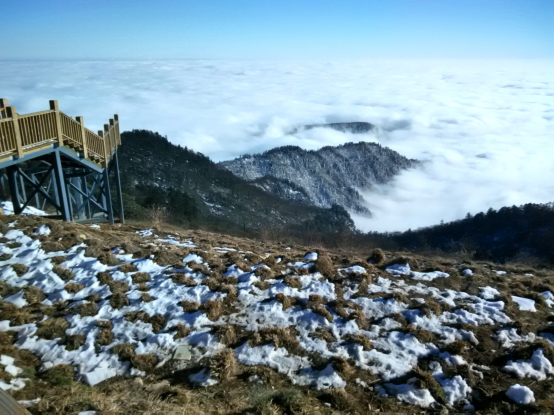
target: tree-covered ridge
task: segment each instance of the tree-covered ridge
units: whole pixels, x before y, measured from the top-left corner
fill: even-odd
[[[137,217],[143,214],[144,209],[154,205],[159,205],[169,208],[172,222],[185,222],[193,226],[201,226],[229,233],[251,233],[266,227],[291,227],[314,226],[314,219],[318,217],[317,226],[323,229],[338,226],[348,229],[353,229],[353,224],[346,210],[341,211],[338,219],[336,209],[324,209],[282,199],[220,167],[204,155],[187,148],[170,143],[167,138],[157,133],[145,130],[135,130],[122,133],[122,145],[119,152],[121,174],[126,210],[129,215]]]
[[[532,257],[554,264],[554,203],[540,204],[529,203],[521,206],[503,207],[498,210],[490,209],[486,212],[482,212],[473,216],[469,214],[463,219],[451,222],[402,233],[389,234],[394,240],[404,247],[412,249],[431,248],[437,248],[448,251],[454,250],[474,253],[475,258],[490,259],[503,262],[507,260],[526,260]]]

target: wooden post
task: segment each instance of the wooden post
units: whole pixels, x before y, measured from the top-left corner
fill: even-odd
[[[8,118],[12,118],[13,122],[15,138],[16,147],[17,155],[20,159],[24,156],[23,149],[22,140],[20,131],[19,126],[18,115],[14,106],[8,106],[6,109],[6,113]]]
[[[107,168],[108,164],[111,154],[110,135],[109,134],[109,126],[108,124],[104,124],[104,137],[106,160],[106,166]]]
[[[63,141],[63,135],[62,130],[61,117],[57,100],[50,100],[49,102],[50,106],[50,110],[55,111],[55,115],[57,132],[57,136],[59,144],[59,146],[63,146],[64,142]]]
[[[82,116],[78,116],[77,115],[76,120],[81,126],[81,135],[82,139],[83,149],[84,159],[88,158],[88,150],[86,140],[86,134],[84,125],[84,121]]]
[[[102,167],[105,168],[107,167],[106,147],[105,144],[106,144],[104,138],[104,133],[102,130],[98,130],[98,136],[99,136],[103,139],[104,143],[104,160],[102,164]]]
[[[114,152],[114,147],[116,147],[116,141],[115,128],[115,124],[114,119],[109,119],[110,129],[110,157]]]
[[[0,119],[5,118],[7,118],[7,114],[8,100],[7,98],[0,98]]]
[[[120,132],[119,123],[119,119],[118,114],[114,114],[114,119],[116,123],[116,130],[117,144],[120,145],[121,143]]]

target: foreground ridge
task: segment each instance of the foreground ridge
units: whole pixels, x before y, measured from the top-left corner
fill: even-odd
[[[186,402],[190,412],[321,413],[357,413],[373,411],[392,413],[481,411],[486,413],[551,412],[554,328],[551,323],[554,300],[554,272],[549,269],[535,270],[516,265],[497,266],[490,263],[373,250],[363,256],[348,252],[269,244],[206,232],[63,223],[32,216],[1,216],[0,221],[0,307],[2,319],[0,323],[0,387],[7,390],[18,400],[25,400],[35,412],[75,412],[79,411],[172,413]],[[60,390],[72,388],[76,398],[60,402]],[[214,404],[203,393],[223,397]],[[127,402],[116,397],[137,397]]]

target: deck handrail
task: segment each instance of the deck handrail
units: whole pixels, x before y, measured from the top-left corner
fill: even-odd
[[[56,144],[70,148],[77,152],[82,153],[83,157],[105,168],[121,143],[119,124],[119,119],[117,114],[104,125],[104,130],[96,134],[84,126],[83,117],[72,117],[60,111],[57,100],[51,100],[49,110],[21,115],[17,113],[16,108],[8,105],[8,99],[0,99],[0,161],[14,157],[21,158],[28,154],[49,146]]]

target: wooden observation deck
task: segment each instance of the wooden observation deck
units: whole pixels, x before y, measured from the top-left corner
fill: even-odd
[[[90,222],[106,220],[114,224],[114,211],[119,218],[120,222],[124,222],[123,208],[117,154],[118,147],[121,143],[118,114],[114,116],[104,128],[96,134],[84,126],[83,116],[73,118],[59,110],[58,102],[54,100],[50,101],[50,110],[22,115],[18,114],[15,107],[9,106],[7,99],[0,99],[0,167],[2,171],[1,182],[4,189],[4,177],[7,176],[14,213],[19,214],[30,204],[40,209],[51,208],[55,210],[54,216],[69,221]],[[110,191],[110,176],[112,176],[118,204],[113,204]]]

